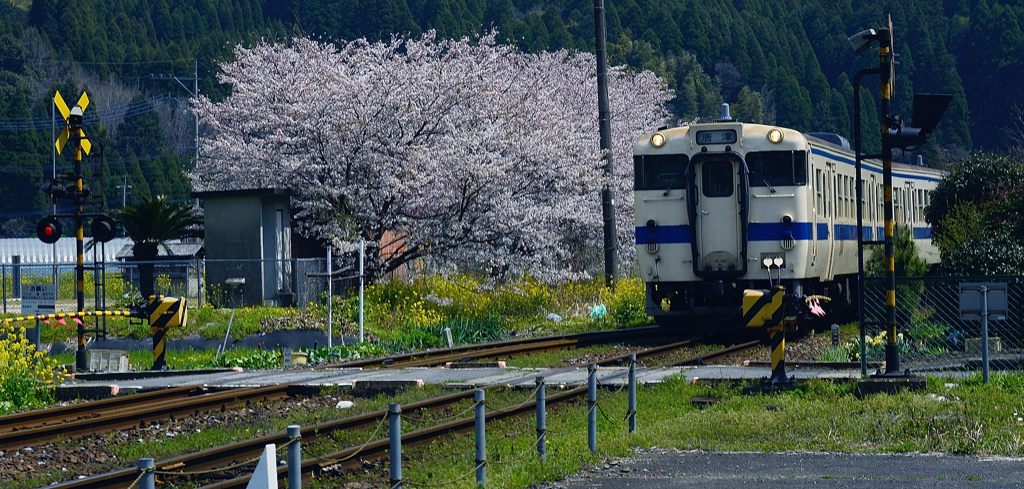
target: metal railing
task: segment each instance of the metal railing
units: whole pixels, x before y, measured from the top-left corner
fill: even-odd
[[[980,373],[983,369],[982,358],[982,328],[980,320],[962,320],[960,313],[960,283],[994,282],[1007,284],[1008,313],[1004,319],[993,318],[988,324],[990,366],[993,371],[1006,370],[1020,370],[1024,361],[1024,276],[984,277],[934,277],[896,278],[898,341],[902,368],[921,374],[957,375]],[[865,348],[868,362],[880,362],[884,360],[885,336],[884,280],[872,278],[865,281]],[[849,359],[859,358],[860,346],[847,344],[845,348]]]
[[[157,294],[188,298],[190,306],[239,307],[249,305],[274,305],[304,307],[313,302],[321,302],[327,290],[326,258],[300,258],[284,260],[218,260],[197,258],[184,260],[126,261],[86,263],[84,286],[87,308],[102,309],[131,306],[139,302],[140,265],[153,265],[154,289]],[[72,311],[75,307],[75,263],[39,264],[16,264],[0,263],[0,313],[22,313],[22,300],[28,285],[54,285],[57,311]],[[356,280],[335,280],[336,291],[357,284]]]

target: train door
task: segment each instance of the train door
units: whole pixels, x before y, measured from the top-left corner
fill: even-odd
[[[839,183],[839,179],[834,162],[826,162],[826,172],[825,179],[826,183],[825,192],[825,217],[822,223],[826,225],[826,231],[824,239],[826,239],[825,252],[825,272],[824,279],[831,280],[833,276],[833,267],[835,259],[836,248],[835,229],[836,214],[838,201],[837,195]]]
[[[739,160],[727,157],[712,156],[695,161],[696,168],[695,183],[700,197],[696,204],[698,233],[696,240],[699,246],[695,264],[698,270],[703,273],[714,274],[720,273],[731,274],[745,268],[743,238],[741,227],[741,203],[743,198],[739,180]]]

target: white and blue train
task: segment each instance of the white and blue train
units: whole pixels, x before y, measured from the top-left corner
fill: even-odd
[[[739,319],[743,289],[763,289],[780,282],[795,295],[826,295],[835,307],[855,301],[857,273],[856,179],[853,150],[842,136],[824,133],[803,133],[790,129],[726,119],[665,129],[641,136],[634,142],[636,242],[640,274],[646,285],[646,310],[660,324],[694,329]],[[893,164],[894,213],[897,226],[911,227],[919,255],[932,265],[940,259],[924,216],[931,194],[943,177],[943,172],[921,166]],[[862,166],[864,239],[883,240],[882,163],[869,160]]]

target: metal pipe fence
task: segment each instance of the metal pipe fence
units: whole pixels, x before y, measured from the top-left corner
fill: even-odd
[[[1007,283],[1007,300],[1008,312],[1004,319],[995,319],[988,323],[988,341],[991,370],[1021,370],[1024,366],[1024,276],[980,277],[927,277],[897,278],[897,322],[899,334],[897,344],[901,359],[901,367],[918,374],[955,375],[977,374],[983,372],[982,324],[980,320],[963,320],[960,313],[960,287],[966,283]],[[868,363],[884,361],[885,283],[880,279],[866,279],[864,291],[866,335],[863,339]],[[851,360],[859,358],[860,345],[850,343],[840,346]]]

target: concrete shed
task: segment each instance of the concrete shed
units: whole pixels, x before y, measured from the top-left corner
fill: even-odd
[[[202,200],[205,225],[206,280],[209,298],[217,305],[234,307],[250,305],[292,305],[294,301],[294,283],[291,242],[291,211],[288,192],[279,188],[194,192],[193,196]]]

